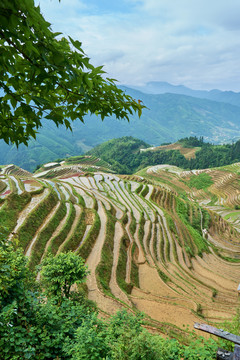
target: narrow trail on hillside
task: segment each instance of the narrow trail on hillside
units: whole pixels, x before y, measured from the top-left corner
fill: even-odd
[[[44,220],[44,221],[40,227],[39,227],[30,244],[29,245],[25,254],[28,258],[29,257],[31,256],[31,252],[34,245],[37,239],[41,232],[48,224],[56,213],[58,209],[61,204],[60,201],[57,204],[48,215]]]
[[[158,321],[166,323],[170,323],[182,328],[188,325],[192,329],[194,322],[202,322],[201,318],[193,314],[191,310],[183,306],[165,303],[159,301],[146,299],[137,298],[131,299],[138,310],[143,312],[152,318]]]
[[[104,295],[98,288],[96,276],[95,272],[98,265],[101,259],[101,253],[103,245],[105,240],[106,234],[106,229],[107,217],[104,210],[102,203],[98,200],[98,214],[100,218],[100,231],[93,248],[86,262],[87,266],[91,273],[88,275],[86,283],[88,288],[88,298],[96,302],[99,308],[103,311],[107,313],[114,313],[122,307],[117,303],[118,302]]]
[[[111,291],[114,296],[124,302],[130,306],[131,306],[131,302],[129,300],[127,296],[120,288],[117,282],[116,276],[117,264],[118,266],[119,252],[121,239],[124,233],[121,224],[118,222],[116,222],[115,227],[114,240],[113,259],[113,263],[111,277],[109,285]]]
[[[19,215],[18,218],[17,223],[15,227],[9,237],[9,241],[10,240],[12,239],[14,235],[22,225],[27,217],[31,212],[35,210],[35,209],[40,203],[40,202],[44,200],[50,192],[51,191],[47,188],[45,188],[43,192],[43,193],[40,194],[35,196],[32,196],[31,200]]]

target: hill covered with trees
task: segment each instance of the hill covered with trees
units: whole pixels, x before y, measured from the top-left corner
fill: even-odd
[[[121,120],[116,121],[115,117],[111,116],[102,122],[98,117],[94,115],[90,116],[86,115],[83,122],[76,120],[71,124],[73,132],[67,131],[63,125],[57,128],[52,122],[52,124],[46,119],[41,119],[43,127],[38,129],[36,136],[36,140],[29,142],[29,146],[20,145],[18,151],[15,146],[6,144],[0,140],[0,164],[6,164],[13,163],[32,172],[39,163],[45,163],[61,157],[73,156],[82,154],[94,147],[115,137],[121,137],[130,136],[138,138],[152,146],[157,146],[163,143],[170,142],[176,142],[181,138],[193,136],[203,136],[206,141],[216,144],[227,143],[240,138],[240,127],[239,123],[240,115],[240,107],[225,103],[196,98],[190,96],[175,94],[145,94],[139,91],[123,87],[120,88],[135,99],[141,99],[146,107],[143,111],[140,120],[137,115],[130,115],[130,122]]]
[[[175,146],[170,145],[172,144],[156,147],[152,147],[148,148],[146,143],[132,137],[124,137],[119,139],[114,139],[100,145],[89,151],[88,154],[99,157],[112,165],[112,169],[119,173],[131,174],[147,166],[165,164],[175,165],[184,169],[200,169],[216,167],[232,164],[240,161],[240,140],[233,144],[219,145],[214,145],[209,143],[205,143],[201,137],[199,139],[195,137],[184,138],[175,143],[179,145],[177,151]],[[187,149],[191,149],[195,147],[194,155],[187,159],[185,155]]]

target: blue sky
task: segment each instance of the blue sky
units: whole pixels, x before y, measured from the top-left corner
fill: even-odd
[[[118,79],[120,84],[133,85],[142,85],[150,81],[166,81],[176,85],[181,84],[196,89],[215,89],[240,91],[240,0],[60,0],[36,0],[35,3],[40,5],[43,15],[52,25],[53,31],[61,31],[65,36],[69,35],[83,43],[83,49],[91,59],[94,65],[104,65],[104,69],[110,77]]]

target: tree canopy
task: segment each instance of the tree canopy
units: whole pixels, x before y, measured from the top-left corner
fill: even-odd
[[[94,310],[90,301],[83,297],[79,303],[80,297],[73,297],[63,296],[62,301],[52,291],[48,291],[47,297],[45,290],[35,282],[33,275],[28,268],[27,261],[22,252],[15,244],[2,239],[0,234],[0,359],[5,360],[21,360],[25,359],[44,360],[56,359],[69,360],[115,360],[119,359],[124,360],[169,360],[173,359],[198,360],[213,359],[218,345],[212,340],[204,340],[192,341],[189,347],[182,345],[173,339],[164,339],[157,335],[153,335],[143,328],[144,322],[144,316],[140,314],[135,315],[123,310],[106,320],[99,318]],[[57,269],[57,277],[63,279],[64,275],[59,272],[59,265],[66,263],[65,267],[67,283],[71,283],[73,278],[79,272],[79,280],[83,280],[87,270],[82,267],[81,259],[75,253],[68,253],[61,257],[50,257],[41,270],[48,276]]]
[[[88,272],[84,264],[84,260],[82,258],[71,252],[66,253],[61,253],[55,256],[49,254],[49,256],[44,259],[41,265],[42,282],[47,294],[54,295],[60,299],[64,297],[68,298],[70,294],[70,290],[72,285],[82,283],[85,279],[88,273]]]
[[[103,121],[106,116],[115,115],[117,119],[121,118],[129,120],[129,115],[137,111],[140,117],[143,106],[140,101],[136,101],[117,87],[114,79],[104,78],[103,66],[95,67],[91,64],[89,59],[83,51],[81,42],[70,38],[61,37],[61,33],[54,33],[50,25],[41,14],[39,6],[34,6],[34,0],[2,0],[0,4],[0,60],[1,64],[0,73],[0,137],[7,143],[23,144],[27,145],[30,138],[35,138],[37,129],[41,126],[42,117],[53,121],[57,126],[62,124],[71,129],[71,121],[78,119],[84,122],[84,117],[87,113],[99,115]]]

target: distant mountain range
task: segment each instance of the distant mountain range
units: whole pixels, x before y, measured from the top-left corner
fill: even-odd
[[[109,118],[102,121],[95,116],[87,116],[84,124],[79,121],[73,122],[73,132],[67,131],[62,127],[56,128],[54,124],[45,119],[44,125],[39,131],[36,141],[30,142],[29,147],[20,146],[18,151],[15,146],[9,146],[0,140],[0,164],[6,164],[13,163],[31,172],[38,164],[45,163],[60,158],[82,154],[99,144],[111,139],[126,136],[132,136],[140,139],[154,146],[167,142],[174,142],[181,138],[192,136],[203,136],[205,141],[216,143],[224,143],[238,140],[240,136],[240,93],[224,92],[218,90],[208,91],[195,91],[182,86],[176,86],[165,83],[153,82],[140,89],[146,92],[124,86],[120,87],[135,99],[141,99],[147,108],[143,112],[141,119],[136,115],[132,116],[130,122],[117,120],[113,118]]]
[[[170,93],[184,95],[211,100],[215,101],[228,103],[233,105],[240,106],[240,94],[232,91],[221,91],[216,89],[208,91],[204,90],[194,90],[190,88],[186,87],[182,85],[173,85],[167,82],[158,82],[152,81],[143,86],[131,86],[131,88],[138,90],[145,93],[156,94],[161,94]]]

